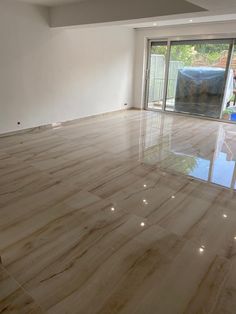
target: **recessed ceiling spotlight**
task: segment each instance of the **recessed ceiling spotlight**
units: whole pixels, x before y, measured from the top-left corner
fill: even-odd
[[[62,124],[61,122],[54,122],[56,123],[52,123],[52,128],[55,129],[61,128]]]
[[[190,23],[194,21],[192,20],[191,18],[189,21]]]
[[[157,26],[157,23],[155,22],[154,21],[153,26]]]

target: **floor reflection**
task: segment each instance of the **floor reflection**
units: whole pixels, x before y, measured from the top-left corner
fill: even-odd
[[[180,173],[193,177],[197,179],[210,182],[227,188],[236,189],[236,126],[201,119],[186,117],[179,117],[180,119],[169,115],[161,114],[156,114],[143,122],[142,158],[144,163],[149,164],[156,165],[161,168]],[[184,118],[185,122],[181,126]]]

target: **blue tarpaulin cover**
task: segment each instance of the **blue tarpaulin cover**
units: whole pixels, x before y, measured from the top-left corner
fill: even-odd
[[[225,69],[221,68],[207,67],[186,67],[179,70],[178,74],[177,83],[175,102],[175,111],[187,112],[197,114],[202,114],[207,115],[213,117],[219,117],[221,111],[221,107],[224,87],[225,79]]]

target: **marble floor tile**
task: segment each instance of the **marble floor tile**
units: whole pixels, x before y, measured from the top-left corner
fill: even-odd
[[[0,223],[1,236],[0,241],[0,250],[18,241],[43,227],[51,222],[51,221],[56,220],[65,215],[71,214],[76,209],[82,208],[98,201],[100,198],[85,191],[77,191],[73,190],[73,195],[71,189],[70,194],[61,193],[60,198],[59,195],[54,196],[52,190],[51,199],[42,198],[41,203],[38,199],[38,195],[36,195],[36,200],[34,206],[31,205],[32,199],[28,197],[22,200],[22,202],[18,201],[16,207],[20,208],[25,204],[24,208],[20,209],[13,215],[11,210],[14,210],[14,206],[11,204],[1,209],[1,216],[5,218]],[[44,197],[43,193],[41,193],[40,197]],[[62,185],[62,190],[66,187]]]
[[[183,189],[191,184],[191,180],[189,180],[183,177],[177,177],[176,175],[168,174],[164,172],[158,170],[154,170],[153,173],[147,175],[142,178],[138,179],[127,187],[122,188],[111,195],[109,197],[117,206],[122,208],[133,214],[143,217],[149,217],[161,207],[169,201],[173,204],[173,198],[177,194]],[[153,221],[154,223],[157,221]]]
[[[236,131],[235,125],[183,116],[146,111],[127,110],[127,111],[64,123],[56,127],[31,130],[27,132],[0,138],[0,254],[2,262],[0,269],[0,312],[6,313],[95,314],[133,313],[146,314],[235,314],[236,302]]]
[[[54,306],[49,307],[48,313],[65,313],[71,303],[75,306],[71,309],[72,313],[142,313],[198,313],[202,312],[213,313],[216,307],[214,302],[225,297],[221,295],[223,289],[222,282],[226,280],[230,274],[230,262],[222,258],[218,258],[210,251],[200,252],[198,246],[191,243],[182,241],[172,234],[166,233],[164,229],[154,226],[147,228],[133,240],[120,247],[115,247],[114,253],[106,258],[103,262],[79,288]],[[89,274],[89,265],[85,270]],[[230,301],[229,309],[234,305]],[[35,299],[39,291],[35,291]],[[202,284],[202,290],[198,289]]]
[[[8,273],[7,271],[3,269],[0,264],[0,313],[19,314],[43,314],[43,312],[39,306],[35,302],[29,294],[22,288],[18,284]]]

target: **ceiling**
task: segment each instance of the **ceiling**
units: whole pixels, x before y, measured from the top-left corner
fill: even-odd
[[[198,6],[207,10],[204,12],[195,12],[183,14],[175,14],[156,17],[151,18],[147,19],[139,20],[130,20],[128,24],[133,26],[134,28],[145,27],[162,26],[184,24],[188,23],[189,21],[192,23],[197,23],[219,21],[236,20],[236,0],[186,0],[190,3]],[[98,7],[100,6],[100,0],[18,0],[16,1],[27,2],[33,4],[49,6],[50,7],[54,7],[52,10],[59,8],[63,10],[67,8],[67,4],[83,2],[81,4],[83,10],[83,4],[89,3],[87,4],[90,5],[90,13],[97,12],[97,8],[93,10],[93,6]],[[143,0],[143,6],[145,7],[147,1]],[[122,9],[121,5],[118,9]],[[109,0],[112,2],[114,0]],[[117,3],[118,7],[120,5]]]
[[[19,0],[17,1],[25,2],[38,5],[53,6],[61,5],[65,4],[69,4],[79,2],[84,0]]]
[[[234,0],[187,0],[187,1],[197,5],[206,9],[210,11],[222,11],[222,13],[228,12],[228,11],[232,10],[232,8],[236,10],[236,1]],[[53,6],[62,5],[84,1],[89,1],[87,0],[17,0],[19,1],[42,5]],[[233,13],[235,12],[230,12]]]
[[[194,24],[215,22],[234,21],[236,20],[236,0],[186,0],[189,2],[204,8],[208,11],[203,12],[187,14],[177,15],[162,17],[158,17],[149,21],[145,22],[135,23],[130,23],[130,26],[136,28],[151,27],[155,26],[156,27],[178,25],[184,25],[194,23]]]
[[[236,10],[236,1],[234,0],[189,0],[187,1],[200,6],[210,11],[220,11],[223,13],[226,11],[232,11],[232,9]]]

